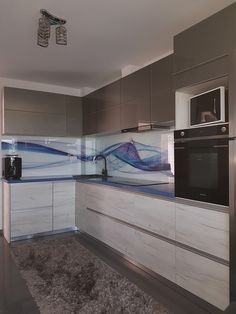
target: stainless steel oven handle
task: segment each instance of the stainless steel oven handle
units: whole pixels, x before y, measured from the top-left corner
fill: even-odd
[[[214,145],[211,147],[218,148],[228,148],[228,145]]]

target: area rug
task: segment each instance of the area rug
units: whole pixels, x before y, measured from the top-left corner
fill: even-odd
[[[75,237],[65,237],[56,238],[52,237],[38,239],[27,241],[14,242],[11,246],[11,251],[16,263],[26,283],[42,314],[103,314],[109,313],[118,314],[135,313],[146,314],[170,314],[170,311],[156,301],[141,290],[134,284],[118,273],[80,244]]]

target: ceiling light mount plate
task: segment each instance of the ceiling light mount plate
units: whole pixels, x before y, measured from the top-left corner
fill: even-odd
[[[62,25],[66,24],[66,20],[55,16],[50,13],[46,10],[45,9],[41,9],[40,12],[42,15],[43,16],[47,18],[51,26],[52,25]]]

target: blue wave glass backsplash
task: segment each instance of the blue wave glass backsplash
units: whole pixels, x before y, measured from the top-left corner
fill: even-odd
[[[76,139],[74,138],[53,138],[31,137],[3,137],[2,142],[2,154],[17,154],[22,157],[23,167],[23,176],[66,175],[71,175],[85,173],[99,173],[103,167],[103,160],[98,160],[96,164],[93,163],[93,157],[98,154],[104,154],[107,158],[108,170],[111,175],[130,177],[140,177],[148,179],[165,180],[173,177],[173,132],[154,132],[140,134],[118,134],[106,136],[92,137]]]

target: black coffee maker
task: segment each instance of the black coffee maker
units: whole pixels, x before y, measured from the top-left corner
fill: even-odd
[[[16,155],[7,155],[3,157],[2,162],[2,172],[3,178],[8,179],[20,179],[22,175],[22,159]]]

